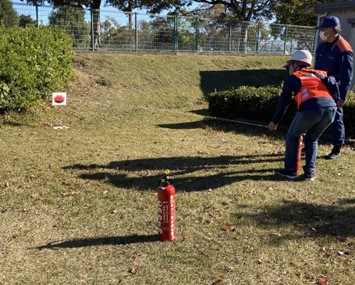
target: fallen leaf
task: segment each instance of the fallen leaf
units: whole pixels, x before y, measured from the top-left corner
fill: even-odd
[[[328,283],[326,279],[322,277],[320,277],[317,279],[317,283],[315,284],[320,285],[328,285]]]
[[[62,185],[68,186],[71,186],[72,184],[72,182],[68,180],[64,181],[63,180]]]
[[[66,197],[73,196],[77,194],[77,192],[76,192],[72,191],[74,192],[69,192],[61,193],[61,197],[65,198]]]
[[[342,236],[337,236],[335,237],[338,241],[343,242],[344,242],[348,239],[346,237]]]
[[[345,256],[350,255],[350,252],[345,250],[344,251],[340,250],[338,250],[337,253],[342,256]]]
[[[228,273],[232,272],[234,269],[232,266],[226,266],[224,269],[225,272]]]
[[[222,277],[219,278],[212,283],[212,285],[217,285],[226,284],[226,280]]]
[[[212,208],[211,206],[207,206],[203,208],[203,212],[206,212],[204,213],[209,212],[213,209]]]
[[[235,231],[236,230],[235,226],[234,226],[230,224],[226,224],[222,227],[222,231],[227,232]]]
[[[139,268],[137,267],[133,267],[129,269],[129,273],[134,274],[136,274],[139,270]]]
[[[330,250],[327,250],[324,246],[322,249],[324,253],[324,257],[328,258],[329,256],[330,258],[331,254]]]
[[[111,209],[110,213],[113,214],[117,213],[118,211],[118,210],[114,208],[115,209]]]

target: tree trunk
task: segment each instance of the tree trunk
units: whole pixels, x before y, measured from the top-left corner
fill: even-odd
[[[246,23],[241,23],[240,41],[240,47],[239,51],[242,53],[247,53],[248,47],[247,48],[248,32],[248,24]]]
[[[94,37],[94,48],[96,49],[100,47],[101,46],[100,37],[101,31],[100,14],[100,10],[101,0],[94,0],[92,5],[93,13],[93,19]]]
[[[131,30],[132,30],[133,23],[132,18],[132,9],[128,14],[128,29]]]

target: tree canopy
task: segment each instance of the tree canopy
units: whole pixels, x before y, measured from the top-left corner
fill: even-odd
[[[252,19],[256,19],[262,17],[269,19],[273,18],[272,17],[272,13],[271,8],[274,0],[265,0],[259,1],[251,0],[253,1],[247,0],[240,1],[232,0],[197,0],[193,2],[202,3],[210,5],[212,7],[218,5],[222,5],[226,8],[226,13],[232,14],[237,20],[242,21],[251,21]]]
[[[277,23],[294,25],[311,26],[316,25],[317,17],[315,10],[315,6],[317,3],[336,2],[340,1],[328,0],[311,0],[307,1],[303,0],[281,0],[279,1],[274,1],[274,2],[271,8],[275,17]]]
[[[84,35],[88,34],[89,30],[89,25],[85,22],[84,13],[83,9],[74,9],[68,6],[62,6],[57,9],[53,10],[49,16],[49,23],[55,26],[59,26],[67,32],[72,38],[75,45],[78,46],[83,42],[87,41],[87,39]]]
[[[4,25],[6,27],[14,26],[18,24],[18,16],[15,10],[13,9],[12,4],[10,1],[11,0],[1,0],[0,3],[0,25]]]
[[[282,0],[278,1],[274,0],[196,0],[163,0],[159,1],[147,0],[46,0],[21,0],[34,4],[41,4],[47,2],[55,6],[60,6],[67,5],[74,6],[91,7],[99,11],[102,4],[114,7],[124,12],[132,12],[136,9],[143,9],[150,13],[159,13],[165,10],[175,11],[175,13],[184,14],[195,3],[203,4],[203,9],[212,9],[217,6],[223,6],[225,17],[232,18],[238,21],[250,21],[260,19],[273,20],[277,23],[299,25],[311,26],[316,24],[317,16],[314,8],[316,3],[333,2],[335,0]],[[200,14],[202,9],[196,9],[190,13]]]

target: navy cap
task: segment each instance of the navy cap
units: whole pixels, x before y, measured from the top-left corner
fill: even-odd
[[[338,18],[334,16],[327,16],[323,18],[323,22],[317,27],[316,28],[318,29],[332,27],[340,26],[340,22]]]

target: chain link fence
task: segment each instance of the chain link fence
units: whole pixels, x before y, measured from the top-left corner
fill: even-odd
[[[268,24],[261,21],[257,22],[220,22],[215,19],[207,19],[194,16],[190,17],[159,15],[153,15],[137,13],[124,13],[114,8],[95,10],[69,7],[33,6],[22,3],[12,3],[19,18],[19,26],[25,26],[29,24],[38,25],[50,25],[58,27],[66,31],[73,39],[73,49],[78,50],[124,51],[183,52],[221,52],[247,54],[289,54],[298,49],[307,49],[314,52],[315,32],[314,27],[284,25],[278,24]]]

